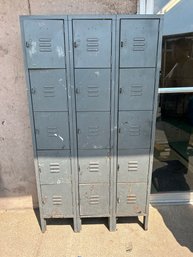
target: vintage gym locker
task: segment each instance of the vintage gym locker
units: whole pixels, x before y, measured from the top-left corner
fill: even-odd
[[[81,230],[81,219],[85,217],[107,217],[109,221],[109,229],[113,232],[116,228],[116,218],[123,216],[143,216],[145,230],[148,225],[149,196],[150,192],[156,111],[161,52],[161,29],[162,17],[150,15],[143,16],[115,15],[99,16],[95,15],[83,16],[22,16],[20,20],[28,94],[29,107],[31,123],[38,196],[42,231],[46,230],[46,218],[73,218],[75,232]]]

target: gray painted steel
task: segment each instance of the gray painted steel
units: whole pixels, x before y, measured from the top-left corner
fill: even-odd
[[[46,218],[62,218],[69,217],[73,218],[75,231],[81,231],[81,218],[88,217],[109,217],[109,229],[113,232],[116,228],[116,217],[123,216],[144,216],[144,228],[147,229],[148,219],[148,211],[155,127],[157,95],[159,76],[161,50],[161,17],[152,15],[144,16],[113,15],[97,16],[92,15],[82,16],[21,16],[22,41],[24,50],[24,56],[34,151],[34,161],[35,165],[42,231],[46,229]]]

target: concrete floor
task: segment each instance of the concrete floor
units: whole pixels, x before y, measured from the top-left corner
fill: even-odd
[[[41,233],[37,219],[33,210],[28,210],[0,212],[0,256],[3,257],[76,257],[125,257],[130,256],[135,257],[165,257],[169,256],[176,257],[184,257],[193,256],[193,206],[189,205],[182,205],[180,206],[159,206],[150,208],[150,212],[149,231],[144,231],[136,219],[129,219],[129,223],[120,222],[117,226],[117,232],[109,232],[103,221],[105,220],[100,220],[100,223],[92,224],[92,222],[84,222],[81,233],[74,233],[70,224],[63,225],[61,221],[52,223],[47,226],[47,231],[43,234]]]

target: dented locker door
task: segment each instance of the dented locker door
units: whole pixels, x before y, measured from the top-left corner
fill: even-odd
[[[144,215],[146,211],[146,206],[147,188],[147,184],[145,183],[118,183],[117,186],[117,216],[133,216]]]
[[[76,105],[77,111],[110,111],[110,70],[102,69],[76,69],[75,72],[75,77]]]
[[[155,69],[153,68],[146,69],[142,68],[134,69],[121,69],[120,72],[119,93],[119,110],[152,110],[153,108],[154,95],[155,73]]]
[[[96,183],[94,182],[100,183],[105,182],[109,183],[110,164],[109,151],[100,149],[101,150],[92,150],[94,151],[88,150],[79,150],[78,154],[79,172],[79,182],[82,183]]]
[[[35,124],[36,142],[37,148],[38,150],[49,149],[69,149],[69,136],[68,117],[68,113],[66,112],[35,112],[34,115]]]
[[[65,68],[65,62],[64,55],[65,57],[64,44],[64,25],[62,20],[24,20],[24,31],[25,43],[27,62],[28,68]]]
[[[66,111],[68,110],[67,103],[67,96],[66,77],[65,70],[63,69],[51,69],[47,70],[30,70],[29,73],[30,73],[31,91],[33,106],[34,111]]]
[[[145,148],[150,148],[151,137],[152,117],[152,112],[150,111],[120,111],[119,114],[119,127],[118,132],[119,130],[118,141],[118,148],[121,149]]]
[[[78,138],[78,148],[81,149],[108,149],[110,146],[110,116],[108,112],[78,112],[77,115],[77,124],[78,130],[77,128]]]
[[[68,150],[62,150],[56,151],[58,150],[51,151],[53,150],[49,150],[47,151],[39,151],[37,152],[38,158],[38,162],[40,178],[40,183],[43,184],[58,184],[71,183],[71,176],[70,155],[70,151]]]
[[[117,181],[120,182],[147,182],[148,177],[149,163],[149,158],[150,150],[148,149],[128,149],[120,150],[119,148],[118,153],[118,164]]]
[[[73,38],[74,58],[75,68],[104,68],[110,68],[111,64],[111,20],[73,20]]]
[[[109,216],[109,184],[105,184],[100,183],[102,184],[81,184],[79,185],[80,203],[80,215],[82,216],[86,216],[90,217],[91,216],[100,217]]]
[[[121,19],[120,46],[120,67],[156,67],[156,60],[158,40],[158,34],[159,20],[153,19],[155,20],[149,19],[134,19],[136,20],[128,19]]]
[[[64,183],[66,184],[46,185],[41,185],[42,202],[43,210],[43,214],[44,218],[56,218],[69,217],[73,217],[72,202],[72,188],[71,183]]]

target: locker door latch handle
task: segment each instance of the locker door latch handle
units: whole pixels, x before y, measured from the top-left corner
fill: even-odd
[[[124,45],[123,41],[122,40],[120,45],[121,45],[122,48]]]
[[[80,91],[77,87],[75,90],[76,94],[79,94],[80,92]]]
[[[117,203],[120,203],[120,198],[117,198]]]
[[[119,88],[119,93],[122,94],[122,90],[123,92],[122,88]]]
[[[30,48],[31,46],[31,41],[26,41],[25,46],[26,44],[26,48]]]
[[[34,94],[35,94],[36,90],[33,88],[31,88],[31,93]]]
[[[118,133],[121,133],[121,128],[118,128]]]
[[[80,129],[77,129],[77,133],[80,134]]]
[[[78,46],[77,42],[73,42],[73,47],[75,48],[79,47]]]

